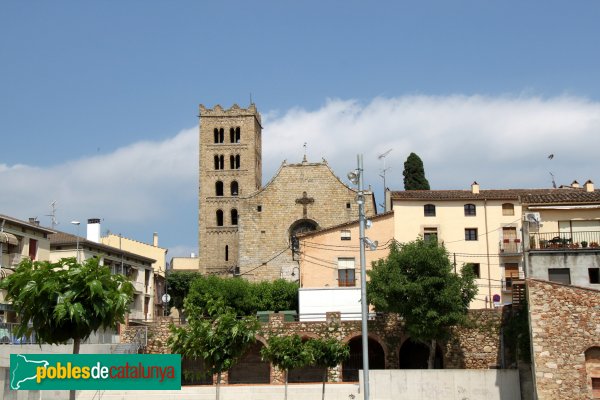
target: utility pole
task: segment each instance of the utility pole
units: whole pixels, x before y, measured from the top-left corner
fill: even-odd
[[[390,149],[385,152],[377,156],[379,160],[383,159],[383,165],[382,174],[379,176],[383,178],[383,196],[384,212],[388,211],[387,210],[386,197],[386,171],[391,168],[386,168],[386,159],[387,155],[394,149]]]

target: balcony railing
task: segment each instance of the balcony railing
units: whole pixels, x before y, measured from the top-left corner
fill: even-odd
[[[505,255],[512,254],[518,254],[522,252],[522,244],[520,239],[516,238],[506,238],[502,239],[499,245],[500,253]]]
[[[532,250],[562,250],[573,249],[577,250],[600,249],[600,232],[594,231],[584,231],[582,232],[562,232],[534,233],[530,234],[530,239],[529,248]]]

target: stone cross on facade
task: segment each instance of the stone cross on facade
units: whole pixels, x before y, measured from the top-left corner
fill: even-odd
[[[314,198],[310,197],[307,196],[307,192],[305,191],[304,190],[302,197],[295,200],[296,204],[301,204],[303,207],[303,217],[306,218],[307,216],[307,206],[314,203]]]

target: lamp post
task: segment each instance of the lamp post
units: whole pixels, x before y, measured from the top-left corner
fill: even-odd
[[[371,250],[377,249],[377,241],[374,242],[365,237],[365,198],[363,190],[363,159],[360,153],[357,157],[357,169],[349,173],[348,177],[352,183],[358,186],[358,191],[356,199],[359,210],[360,270],[361,274],[361,311],[362,333],[363,376],[364,390],[364,400],[369,400],[369,371],[368,348],[368,305],[366,285],[366,266],[365,245],[368,245]]]
[[[76,246],[76,257],[78,265],[80,263],[79,244],[79,233],[80,221],[74,220],[70,223],[77,226]]]

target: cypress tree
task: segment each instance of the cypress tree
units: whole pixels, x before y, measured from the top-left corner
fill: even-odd
[[[419,156],[416,154],[411,152],[404,164],[404,169],[403,173],[404,179],[404,186],[405,190],[429,190],[430,186],[428,181],[425,176],[425,173],[423,163]]]

